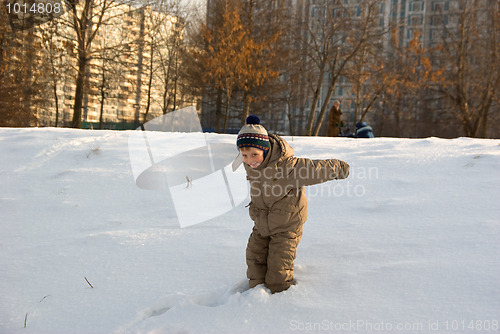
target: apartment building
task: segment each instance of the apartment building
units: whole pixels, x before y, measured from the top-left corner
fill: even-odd
[[[180,66],[171,62],[169,58],[173,56],[171,44],[173,40],[177,45],[182,43],[184,25],[182,19],[164,13],[149,6],[135,8],[128,5],[116,5],[107,13],[106,24],[101,26],[92,44],[93,53],[87,69],[82,112],[82,126],[86,128],[98,128],[102,119],[105,128],[118,129],[132,129],[144,122],[162,115],[165,111],[177,107],[171,103],[181,96],[175,85],[168,81],[176,81],[175,72],[168,77],[163,77],[159,74],[162,66]],[[61,71],[57,78],[57,111],[54,103],[50,103],[47,107],[38,108],[39,126],[54,126],[57,118],[58,126],[69,126],[73,117],[75,86],[75,75],[71,68],[76,68],[76,58],[67,54],[54,58],[54,65]],[[62,51],[66,39],[56,37],[56,43]],[[57,29],[66,29],[65,36],[72,36],[68,26],[60,25]],[[166,103],[165,96],[169,96],[170,100]],[[179,61],[176,56],[175,62]]]

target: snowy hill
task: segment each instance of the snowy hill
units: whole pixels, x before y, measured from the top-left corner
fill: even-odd
[[[127,142],[132,132],[90,131],[63,129],[16,129],[0,128],[0,333],[289,333],[302,332],[457,333],[500,332],[500,242],[500,141],[462,138],[451,140],[432,138],[415,140],[382,138],[370,139],[284,137],[300,157],[339,158],[352,165],[349,179],[308,187],[309,211],[298,253],[295,274],[299,284],[282,293],[271,295],[262,286],[245,292],[245,247],[252,226],[245,200],[233,210],[200,224],[180,229],[170,194],[164,190],[143,190],[136,186],[132,173]],[[235,144],[235,135],[206,135],[213,142]]]

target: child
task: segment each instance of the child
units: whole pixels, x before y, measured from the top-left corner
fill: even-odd
[[[297,247],[302,235],[302,227],[307,217],[307,202],[304,186],[321,183],[330,180],[347,178],[349,171],[349,165],[342,161],[334,159],[324,160],[312,160],[304,158],[295,158],[293,150],[284,139],[276,135],[268,134],[265,128],[260,125],[260,119],[256,116],[252,115],[247,118],[246,123],[238,133],[237,144],[240,154],[233,165],[233,169],[237,168],[243,160],[250,186],[251,201],[249,205],[249,214],[254,223],[253,230],[249,238],[246,252],[247,272],[250,289],[262,283],[273,293],[284,291],[294,284],[293,275],[293,268]]]

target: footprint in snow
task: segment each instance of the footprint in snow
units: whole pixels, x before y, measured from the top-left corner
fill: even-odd
[[[192,304],[209,307],[215,307],[223,305],[228,302],[230,297],[239,293],[242,293],[249,290],[248,280],[243,280],[228,289],[219,289],[215,291],[201,294],[193,295],[176,294],[167,296],[159,300],[150,307],[141,312],[142,318],[143,320],[149,317],[161,315],[175,306],[180,305],[180,306],[185,305]]]
[[[247,291],[249,289],[247,279],[236,284],[229,289],[220,289],[215,291],[197,295],[187,297],[187,301],[200,306],[213,307],[220,306],[226,304],[231,296],[240,293]]]
[[[166,312],[181,301],[187,297],[181,294],[176,294],[174,295],[170,295],[163,298],[155,302],[154,304],[140,312],[140,317],[142,321],[146,319],[154,316],[158,316]]]
[[[251,294],[249,290],[248,280],[242,280],[228,289],[224,288],[211,292],[194,295],[187,295],[180,293],[166,296],[158,300],[149,307],[140,311],[137,317],[123,328],[118,329],[115,333],[124,333],[129,331],[140,323],[152,317],[159,316],[167,312],[174,307],[180,307],[180,308],[191,305],[196,305],[206,307],[215,307],[225,305],[230,301],[232,296],[244,293],[248,291],[250,293],[247,295],[249,302],[265,302],[270,295],[270,292],[262,286],[261,290],[257,287],[253,289]]]

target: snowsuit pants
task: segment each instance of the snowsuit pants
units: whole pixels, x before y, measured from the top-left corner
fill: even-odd
[[[297,247],[302,235],[302,225],[298,230],[282,232],[268,236],[262,236],[254,228],[249,238],[246,251],[247,273],[250,289],[262,283],[273,293],[281,292],[287,289],[292,285],[294,261],[296,257]]]

